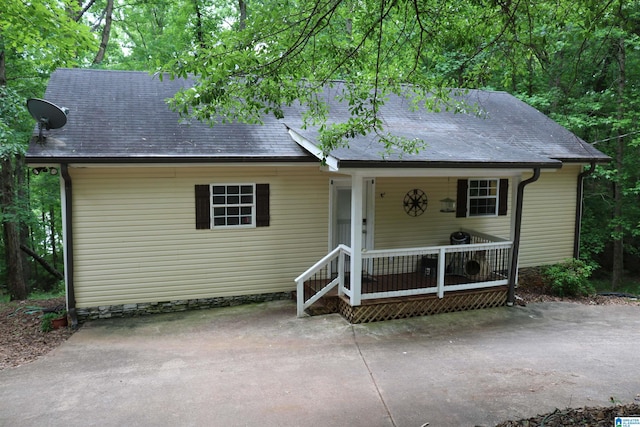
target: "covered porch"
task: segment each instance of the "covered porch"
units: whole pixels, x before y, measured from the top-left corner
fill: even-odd
[[[345,241],[330,240],[331,251],[295,279],[298,316],[316,312],[341,312],[351,323],[358,323],[498,306],[513,303],[517,271],[524,187],[540,178],[540,169],[521,168],[489,169],[443,169],[351,171],[350,218],[350,238]],[[397,188],[410,188],[421,179],[425,182],[448,182],[452,176],[458,184],[475,182],[480,177],[495,177],[481,181],[493,181],[493,214],[470,215],[442,210],[437,206],[425,214],[416,236],[410,237],[407,223],[418,223],[402,213],[390,214],[386,191],[378,191],[375,185],[390,176]],[[377,246],[371,230],[384,225],[386,238],[395,233],[403,236],[395,240],[396,247]],[[470,190],[457,188],[456,204],[468,203]],[[434,242],[428,231],[434,223],[439,223],[439,233]],[[501,237],[485,232],[496,228],[495,224],[500,224]],[[397,204],[400,194],[396,191],[390,194]],[[405,240],[414,244],[410,247],[400,247]],[[446,235],[442,233],[448,223],[450,227]]]
[[[507,303],[510,266],[513,242],[469,230],[461,230],[456,234],[466,237],[464,241],[449,245],[415,248],[380,250],[367,250],[361,252],[362,267],[360,275],[351,275],[354,255],[353,249],[345,245],[340,245],[296,279],[298,316],[314,312],[313,306],[321,305],[320,313],[339,312],[352,323],[361,323],[456,311],[499,306]],[[360,276],[359,281],[353,279]]]

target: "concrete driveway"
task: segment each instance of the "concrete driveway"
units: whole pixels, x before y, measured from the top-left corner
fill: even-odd
[[[491,426],[508,419],[517,419],[568,407],[608,405],[611,397],[627,404],[640,393],[640,306],[588,306],[569,303],[542,303],[521,307],[492,309],[352,326],[336,315],[296,319],[294,302],[278,302],[138,318],[98,321],[86,324],[70,340],[47,356],[28,365],[0,372],[0,426],[393,426]]]

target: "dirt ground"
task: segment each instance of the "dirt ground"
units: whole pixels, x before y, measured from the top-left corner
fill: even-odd
[[[0,303],[0,370],[17,367],[29,363],[46,354],[67,340],[75,332],[69,327],[45,332],[41,332],[41,319],[44,309],[64,308],[64,297],[47,300],[37,300],[15,301],[8,303]],[[549,427],[572,426],[610,426],[614,416],[640,416],[640,394],[634,402],[612,402],[612,406],[605,408],[583,408],[559,410],[548,414],[542,414],[532,418],[500,423],[497,427],[528,427],[545,426]],[[536,302],[561,301],[570,301],[591,305],[640,305],[638,299],[623,297],[598,295],[589,297],[573,298],[561,298],[550,295],[547,289],[535,278],[528,278],[516,291],[518,305],[525,305]]]
[[[34,300],[16,301],[0,304],[0,370],[19,366],[30,362],[46,354],[58,346],[74,333],[70,328],[63,328],[46,332],[41,331],[41,320],[43,313],[43,309],[52,309],[59,308],[64,309],[65,305],[64,297],[47,300]]]

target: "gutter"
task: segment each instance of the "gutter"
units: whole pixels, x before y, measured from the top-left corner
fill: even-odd
[[[440,168],[465,169],[477,167],[482,168],[509,169],[526,169],[533,168],[560,169],[562,166],[562,162],[556,160],[542,161],[524,161],[504,162],[488,161],[484,162],[480,161],[431,160],[407,161],[398,160],[382,161],[369,161],[339,160],[339,165],[341,169],[354,168],[352,169],[375,168],[396,168],[435,169]]]
[[[525,186],[538,180],[540,176],[540,167],[533,168],[533,176],[526,180],[519,183],[517,190],[517,195],[515,215],[515,227],[513,243],[513,249],[509,277],[509,284],[507,302],[507,306],[513,306],[515,299],[515,289],[518,264],[521,230],[522,220],[523,200],[524,190]]]
[[[72,329],[77,329],[78,325],[76,306],[74,282],[73,247],[72,209],[72,182],[68,170],[68,165],[65,163],[61,163],[61,173],[64,183],[64,200],[65,222],[65,270],[67,297],[67,307],[71,322]]]
[[[577,186],[577,191],[575,223],[573,257],[578,260],[580,253],[581,227],[581,222],[583,215],[583,192],[584,194],[583,185],[584,179],[590,175],[595,171],[595,162],[592,161],[589,169],[582,172],[578,175]]]
[[[92,164],[116,164],[120,165],[137,164],[201,164],[214,165],[232,163],[254,164],[259,163],[273,163],[316,164],[319,160],[312,155],[302,156],[258,156],[250,157],[246,156],[238,157],[227,156],[221,157],[214,157],[210,156],[196,157],[157,156],[153,157],[133,156],[124,157],[120,156],[90,157],[86,157],[78,156],[74,157],[64,156],[43,156],[35,154],[28,154],[27,159],[28,163],[33,164],[44,163],[42,164],[59,163]]]

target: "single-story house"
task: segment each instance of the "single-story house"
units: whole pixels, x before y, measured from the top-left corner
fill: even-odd
[[[479,113],[413,110],[405,98],[392,96],[381,111],[386,131],[393,136],[423,140],[426,147],[417,154],[385,153],[377,136],[356,137],[324,157],[318,146],[318,129],[303,126],[300,107],[288,107],[283,118],[265,117],[262,124],[225,123],[214,126],[180,117],[166,103],[187,81],[160,79],[144,72],[62,69],[53,72],[44,99],[69,110],[65,127],[34,133],[26,158],[32,168],[56,168],[60,173],[64,221],[65,273],[69,311],[75,320],[226,305],[296,296],[299,316],[320,303],[356,322],[512,304],[519,268],[552,264],[578,254],[583,178],[609,158],[532,107],[504,92],[469,90],[460,95],[467,105],[477,106]],[[330,102],[329,123],[344,119],[348,108],[333,98],[335,87],[324,93]]]

